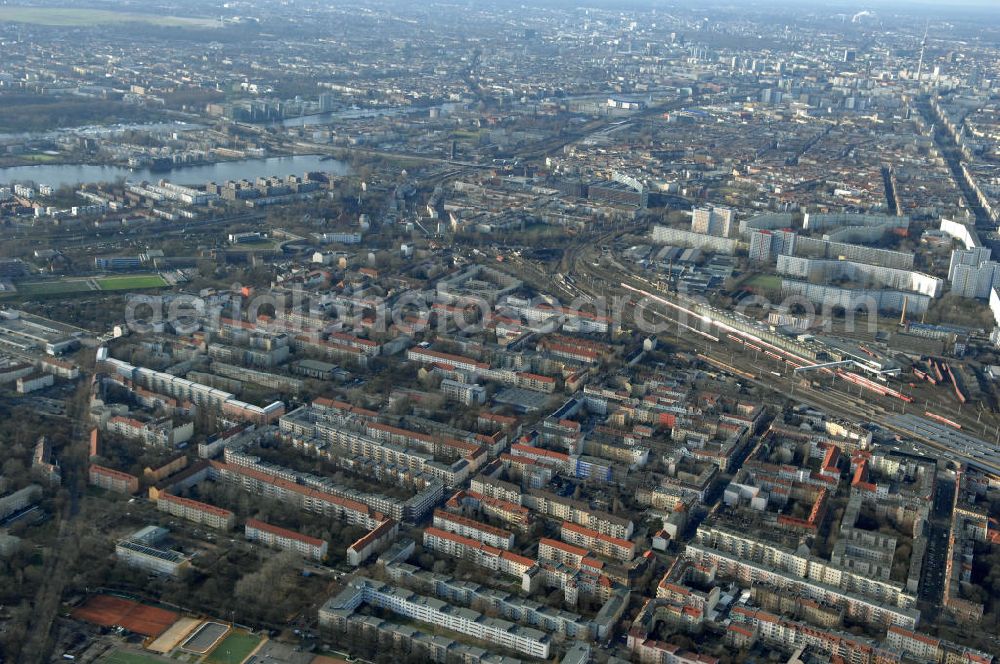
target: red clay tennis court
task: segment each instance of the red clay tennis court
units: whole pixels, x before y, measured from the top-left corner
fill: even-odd
[[[181,617],[178,613],[142,604],[123,598],[105,595],[98,595],[90,598],[84,605],[74,610],[71,615],[75,618],[106,627],[120,626],[132,632],[152,637],[159,636]]]

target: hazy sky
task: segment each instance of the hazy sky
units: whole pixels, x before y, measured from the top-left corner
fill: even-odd
[[[730,0],[669,0],[665,1],[651,0],[579,0],[571,2],[536,0],[537,4],[549,4],[604,7],[622,6],[654,8],[660,7],[667,9],[674,7],[707,7],[718,8],[731,7],[735,12],[742,8],[757,9],[776,6],[786,6],[824,8],[832,13],[843,10],[859,11],[866,9],[875,11],[882,10],[905,10],[916,5],[926,8],[939,10],[939,14],[963,8],[993,9],[1000,13],[1000,0],[912,0],[749,0],[745,2]],[[477,4],[486,0],[476,0]]]

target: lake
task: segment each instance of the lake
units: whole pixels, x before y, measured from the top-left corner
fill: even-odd
[[[294,156],[249,159],[179,167],[169,171],[151,171],[147,169],[130,169],[126,167],[94,165],[40,165],[0,168],[0,183],[31,182],[50,185],[54,187],[69,186],[75,187],[85,183],[114,182],[118,177],[136,181],[157,181],[163,178],[178,184],[204,184],[211,181],[222,182],[227,180],[252,179],[261,176],[285,176],[290,174],[301,175],[308,171],[321,171],[341,175],[347,175],[351,170],[346,163],[336,160],[325,160],[319,155],[298,155]]]

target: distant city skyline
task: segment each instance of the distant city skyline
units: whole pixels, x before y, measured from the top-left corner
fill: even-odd
[[[500,0],[6,0],[0,21],[0,662],[117,664],[141,661],[408,664],[735,664],[782,661],[870,664],[1000,664],[1000,135],[1000,1]]]

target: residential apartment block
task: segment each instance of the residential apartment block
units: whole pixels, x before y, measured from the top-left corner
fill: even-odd
[[[628,540],[610,536],[574,523],[563,522],[560,529],[560,537],[565,542],[589,549],[603,556],[627,562],[635,558],[636,548],[635,543]]]
[[[38,485],[33,484],[4,496],[0,496],[0,519],[5,518],[17,512],[26,508],[40,500],[42,495],[42,487]]]
[[[469,560],[478,566],[519,578],[535,565],[535,560],[491,546],[477,540],[466,537],[433,527],[429,527],[424,530],[423,539],[423,547],[451,557]]]
[[[133,494],[137,493],[139,489],[139,478],[127,473],[104,467],[92,463],[89,468],[89,483],[100,488],[118,493]]]
[[[457,632],[502,648],[540,659],[548,659],[550,652],[550,637],[539,630],[519,625],[497,618],[490,618],[470,609],[457,607],[437,599],[420,595],[404,589],[363,577],[355,577],[341,593],[327,601],[318,612],[321,626],[344,628],[350,617],[359,606],[365,603],[419,621]]]
[[[248,540],[254,542],[259,542],[267,546],[297,553],[306,558],[318,561],[326,560],[328,549],[328,542],[319,539],[303,535],[299,533],[254,519],[248,519],[245,525],[245,535]]]
[[[729,208],[715,206],[694,208],[692,212],[691,232],[727,238],[731,237],[737,229],[735,222],[735,211]]]
[[[157,499],[157,508],[174,516],[186,519],[195,523],[222,530],[232,530],[236,524],[236,518],[233,512],[216,506],[164,492],[160,492]]]
[[[433,525],[437,528],[482,542],[488,545],[509,551],[514,545],[514,534],[508,531],[490,526],[470,518],[450,513],[441,509],[435,509],[433,517]]]

